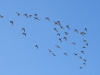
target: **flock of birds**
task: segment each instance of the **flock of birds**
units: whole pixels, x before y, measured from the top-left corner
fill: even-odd
[[[85,59],[81,57],[83,56],[78,56],[78,53],[75,53],[72,55],[77,56],[80,58],[80,59],[84,61],[83,64],[84,65],[86,65],[86,61],[88,60]],[[55,21],[57,22],[53,21],[55,26],[56,24],[58,26],[62,29],[63,29],[65,28],[61,25],[60,21]],[[84,36],[85,36],[87,32],[87,28],[84,28],[84,32],[80,32],[81,35]],[[87,40],[82,39],[84,40],[83,41],[85,44],[85,46],[82,46],[83,49],[87,47],[88,45],[88,44]],[[36,15],[38,14],[34,14],[34,18],[33,16],[34,20],[39,20],[38,16]],[[25,29],[25,28],[20,29],[24,32],[20,34],[22,34],[22,35],[26,36]],[[61,36],[60,33],[59,34],[57,28],[52,28],[57,32],[57,36]],[[54,56],[56,56],[56,54],[51,51],[53,50],[48,49],[49,52]],[[32,15],[24,14],[23,16],[27,17],[25,18],[32,17]],[[66,27],[69,31],[70,30],[70,26],[68,25],[66,25]],[[79,29],[74,29],[74,32],[79,33],[78,30]],[[44,19],[50,21],[50,19],[51,18],[47,17]],[[61,47],[57,45],[55,45],[57,48],[61,49]],[[62,43],[62,39],[61,38],[57,39]],[[63,37],[64,40],[67,41],[67,37]],[[68,56],[68,54],[66,52],[62,54],[64,54],[64,55]],[[13,25],[14,25],[14,22],[12,21],[9,22]],[[40,47],[37,45],[34,46],[38,49]],[[83,54],[84,54],[84,50],[79,51]],[[68,32],[64,32],[65,35],[68,35]],[[75,44],[77,43],[73,42],[70,44],[77,45]],[[16,12],[17,15],[20,16],[20,13]],[[2,14],[1,16],[0,14],[0,18],[3,18]],[[78,68],[82,69],[82,66],[81,66]]]

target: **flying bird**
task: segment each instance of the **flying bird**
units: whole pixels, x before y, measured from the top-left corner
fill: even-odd
[[[58,32],[56,28],[53,29]]]
[[[86,63],[83,63],[83,65],[86,65]]]
[[[87,33],[87,28],[85,28],[84,29]]]
[[[60,33],[57,33],[58,36],[60,36]]]
[[[81,47],[85,48],[87,47],[83,46]]]
[[[53,56],[57,56],[53,53],[52,54]]]
[[[83,58],[84,62],[88,61],[85,59],[84,59]]]
[[[64,55],[68,56],[67,53],[64,53]]]
[[[38,45],[36,45],[35,46],[38,50]]]
[[[26,14],[23,15],[26,16],[28,19],[28,15]]]
[[[2,14],[1,16],[0,14],[0,18],[3,18]]]
[[[66,26],[70,31],[69,25],[66,25]]]
[[[23,28],[22,29],[25,33],[25,28]]]
[[[81,69],[82,69],[82,67],[78,67]]]
[[[67,34],[69,33],[65,32],[64,31],[65,35],[69,35]]]
[[[23,32],[22,34],[25,36],[26,36],[26,33]]]
[[[71,43],[74,45],[76,45],[76,43],[74,42]]]
[[[62,41],[60,37],[59,39],[62,44]]]
[[[49,49],[48,48],[49,52],[53,52]]]
[[[75,56],[77,56],[77,53],[74,53]]]
[[[33,16],[34,20],[39,20],[39,18],[35,17],[34,18]]]
[[[76,29],[73,31],[78,33],[78,30]]]
[[[54,21],[54,24],[57,25],[58,25],[58,23]]]
[[[86,46],[88,46],[88,43],[86,43]]]
[[[79,56],[80,59],[83,59],[81,58],[83,57]]]
[[[49,17],[45,17],[47,18],[44,20],[46,20],[50,21]]]
[[[21,15],[17,12],[16,12],[19,17]]]
[[[55,45],[56,47],[62,49],[57,45]]]
[[[67,42],[67,38],[66,37],[62,38],[65,39]]]
[[[13,21],[11,21],[10,22],[13,26]]]
[[[29,15],[29,17],[32,17],[32,15]]]
[[[57,24],[61,25],[59,20],[58,22],[57,20]]]
[[[37,17],[37,14],[34,14],[35,17]]]
[[[84,36],[86,33],[82,32],[79,33]]]
[[[80,52],[84,54],[84,51],[82,51]]]

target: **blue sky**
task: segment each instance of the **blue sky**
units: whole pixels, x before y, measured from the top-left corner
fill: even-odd
[[[100,73],[100,53],[100,45],[100,38],[99,34],[100,28],[100,8],[100,1],[98,0],[15,0],[1,0],[0,9],[0,15],[5,16],[2,18],[0,18],[0,75],[99,75]],[[60,21],[61,25],[65,28],[63,29],[62,29],[57,25],[54,24],[54,21]],[[83,41],[83,39],[87,40],[89,45],[84,49],[81,47],[86,45]],[[41,20],[34,20],[34,14],[35,14],[39,15],[37,17]],[[26,36],[22,35],[23,31],[20,29],[25,28],[25,30]],[[26,18],[27,17],[23,16],[25,14],[32,15],[31,19],[30,17]],[[80,32],[85,32],[86,34],[85,36],[81,36]],[[69,31],[66,27],[66,25],[69,25],[70,29]],[[84,62],[83,59],[86,59],[86,65],[83,65]],[[44,19],[47,17],[51,18],[50,19],[50,21]],[[18,16],[17,16],[16,12],[20,13],[22,15]],[[78,33],[74,32],[74,28],[78,30]],[[76,45],[71,45],[72,41],[76,43]],[[54,45],[57,45],[61,47],[61,49],[59,49]],[[53,28],[57,28],[58,32],[54,31]],[[62,43],[57,39],[61,38],[62,39]],[[11,25],[10,21],[13,21],[14,25]],[[67,37],[67,41],[64,40],[63,37]],[[35,45],[38,45],[39,49],[36,49]],[[76,56],[72,55],[75,53],[79,54]],[[65,35],[64,32],[68,32],[68,35]],[[61,36],[57,36],[57,33],[60,33]],[[64,53],[68,53],[68,56],[65,56]],[[87,32],[83,29],[87,27]],[[51,54],[48,50],[49,48],[52,52]],[[78,57],[82,55],[82,60]],[[81,53],[82,49],[84,52],[84,54]],[[82,69],[78,68],[82,65]],[[52,54],[53,53],[57,56],[53,56]]]

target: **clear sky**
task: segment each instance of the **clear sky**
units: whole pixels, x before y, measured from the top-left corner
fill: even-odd
[[[100,75],[100,23],[100,0],[0,0],[0,15],[5,16],[2,18],[0,18],[0,75]],[[61,25],[64,29],[61,29],[59,25],[55,25],[53,21],[60,21]],[[34,20],[34,14],[37,14],[38,19],[40,20]],[[22,28],[26,28],[25,29],[26,36],[22,35],[23,32]],[[25,18],[24,14],[31,15],[33,16],[31,17]],[[83,42],[83,39],[87,40],[88,44],[88,46],[85,45],[85,42]],[[86,32],[85,36],[81,36],[80,32]],[[83,65],[84,61],[83,59],[86,59],[86,65]],[[47,17],[51,18],[50,19],[50,21],[44,19]],[[78,30],[78,33],[74,32],[74,28]],[[65,26],[69,24],[70,30]],[[54,45],[57,45],[61,47],[61,49],[58,48]],[[64,40],[63,37],[67,37],[67,41]],[[75,44],[77,45],[70,44],[73,42],[77,43]],[[20,16],[17,15],[16,12],[20,13]],[[13,25],[9,22],[13,20]],[[55,28],[59,31],[57,32],[53,29]],[[87,27],[87,32],[83,29]],[[64,31],[68,33],[68,35],[65,35]],[[34,46],[38,44],[38,49]],[[57,33],[61,33],[60,34],[60,36],[57,36]],[[62,44],[59,40],[60,37],[62,41]],[[49,52],[48,50],[49,49],[53,52]],[[81,51],[84,51],[84,54],[81,53]],[[77,53],[77,56],[74,55],[74,53]],[[82,46],[84,46],[87,48],[82,48]],[[51,53],[53,53],[57,56],[52,56],[54,55]],[[66,52],[68,56],[64,55]],[[81,60],[79,57],[80,55],[82,58]],[[82,66],[82,69],[78,68]]]

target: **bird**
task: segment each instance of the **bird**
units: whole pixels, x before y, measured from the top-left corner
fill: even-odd
[[[87,47],[83,46],[81,47],[85,48]]]
[[[53,52],[49,49],[48,48],[49,52]]]
[[[53,56],[57,56],[53,53],[52,54]]]
[[[23,15],[26,16],[28,19],[28,15],[26,14]]]
[[[34,18],[33,16],[34,20],[39,20],[39,18],[35,17]]]
[[[37,17],[37,14],[34,14],[35,17]]]
[[[55,45],[56,47],[62,49],[57,45]]]
[[[18,16],[21,15],[17,12],[16,12]]]
[[[32,17],[32,15],[29,15],[29,17]]]
[[[86,46],[88,46],[88,43],[86,43]]]
[[[80,59],[83,59],[81,58],[83,57],[79,56]]]
[[[62,41],[60,37],[59,39],[62,44]]]
[[[82,51],[80,52],[84,54],[84,51]]]
[[[11,21],[10,22],[13,26],[13,21]]]
[[[0,18],[3,18],[2,14],[1,16],[0,14]]]
[[[85,28],[84,29],[87,33],[87,28]]]
[[[65,35],[69,35],[67,34],[69,33],[65,32],[64,31]]]
[[[56,28],[53,29],[58,32]]]
[[[78,33],[78,30],[76,29],[73,31]]]
[[[25,36],[26,36],[26,33],[23,32],[22,34]]]
[[[49,17],[45,17],[47,18],[44,20],[49,20],[50,21]]]
[[[66,26],[70,31],[69,25],[66,25]]]
[[[25,28],[23,28],[22,29],[25,33]]]
[[[57,33],[58,36],[60,36],[60,33]]]
[[[88,61],[85,59],[84,59],[83,58],[84,62]]]
[[[61,21],[57,21],[58,24],[61,25],[60,22]]]
[[[67,53],[63,53],[67,56],[68,56]]]
[[[81,69],[82,69],[82,67],[78,67]]]
[[[79,33],[84,36],[86,33],[82,32]]]
[[[38,45],[36,45],[35,46],[38,50]]]
[[[60,25],[59,25],[61,29],[65,29]]]
[[[74,53],[75,56],[77,56],[77,53]]]
[[[86,42],[88,41],[83,39],[84,42]]]
[[[54,21],[54,24],[57,25],[58,25],[58,23]]]
[[[67,38],[65,37],[62,38],[65,39],[67,42]]]
[[[74,42],[71,43],[74,45],[76,45],[76,43]]]
[[[86,63],[83,63],[83,65],[86,65]]]

